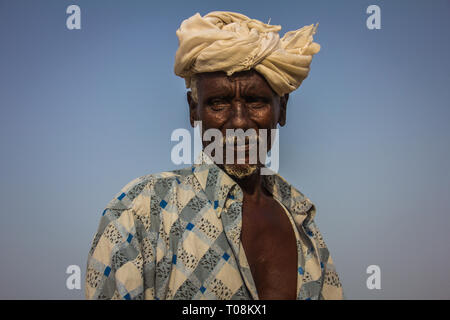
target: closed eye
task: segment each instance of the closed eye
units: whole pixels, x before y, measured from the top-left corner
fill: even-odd
[[[248,97],[246,97],[246,101],[249,106],[256,109],[262,108],[268,105],[270,100],[264,97],[260,97],[250,96]]]
[[[215,97],[208,100],[207,103],[213,110],[218,111],[219,111],[229,106],[230,104],[230,103],[227,98],[222,97],[218,97],[220,98]]]

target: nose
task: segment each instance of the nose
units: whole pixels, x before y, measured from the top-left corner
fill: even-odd
[[[241,129],[246,130],[251,127],[248,111],[245,104],[245,101],[243,101],[239,98],[235,98],[232,102],[232,112],[230,122],[230,127],[233,129]]]

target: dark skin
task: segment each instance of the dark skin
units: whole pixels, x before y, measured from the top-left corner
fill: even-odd
[[[242,179],[231,176],[243,190],[242,222],[241,239],[257,290],[259,298],[265,300],[283,300],[296,299],[297,279],[297,251],[295,235],[291,224],[282,207],[263,186],[260,170]],[[197,87],[198,102],[193,101],[190,91],[187,95],[190,111],[190,120],[192,127],[195,121],[202,121],[202,131],[211,128],[219,129],[225,137],[226,129],[272,129],[285,124],[288,95],[278,96],[259,73],[252,70],[236,73],[229,77],[223,72],[206,73],[198,75]],[[204,146],[210,143],[204,141]]]

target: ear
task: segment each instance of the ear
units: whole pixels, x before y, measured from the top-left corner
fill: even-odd
[[[289,98],[289,94],[285,94],[285,95],[280,97],[280,111],[278,124],[279,122],[280,126],[284,126],[286,122],[287,103]]]
[[[194,127],[194,121],[197,121],[198,119],[198,103],[196,103],[192,97],[192,93],[193,92],[189,91],[187,93],[187,99],[189,107],[190,121],[191,126]]]

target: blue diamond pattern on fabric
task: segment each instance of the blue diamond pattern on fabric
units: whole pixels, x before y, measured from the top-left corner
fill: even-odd
[[[160,205],[163,209],[167,206],[167,202],[164,200],[163,199],[160,203]]]
[[[224,253],[223,256],[222,256],[225,261],[229,261],[228,260],[230,257],[231,256],[226,253]]]
[[[121,200],[125,197],[125,193],[121,193],[123,194],[119,195],[120,196],[116,199]]]
[[[320,265],[323,270],[324,266],[323,262],[320,263],[320,264]]]
[[[214,203],[214,209],[217,209],[218,207],[218,200],[215,200]]]
[[[303,275],[304,273],[304,271],[302,267],[299,267],[298,270],[299,274]]]
[[[173,255],[172,262],[174,264],[176,264],[177,258],[177,256],[175,255]]]
[[[127,293],[124,297],[124,299],[129,300],[131,300],[131,297],[129,293]]]
[[[195,227],[194,226],[192,223],[188,223],[187,227],[186,228],[187,230],[191,230]]]
[[[203,286],[202,287],[201,285],[200,290],[203,294],[206,290],[207,289]]]
[[[108,277],[111,271],[111,268],[108,266],[107,266],[104,271],[104,275],[107,277]]]
[[[130,243],[133,237],[133,235],[131,234],[129,234],[126,241],[129,243]]]

